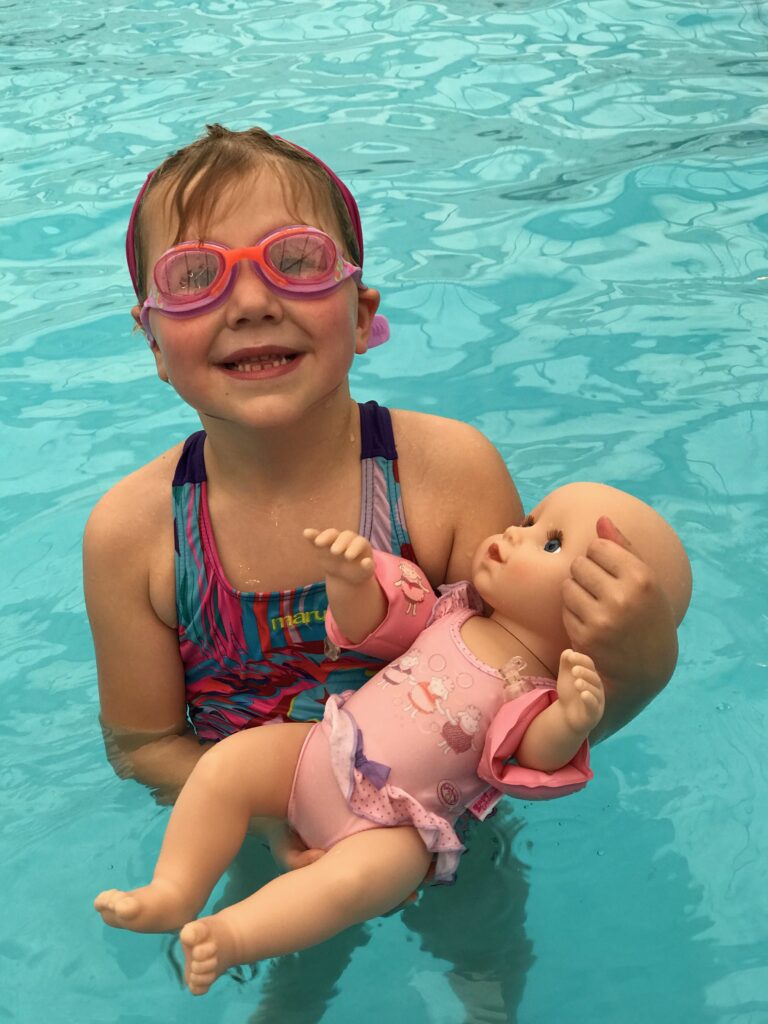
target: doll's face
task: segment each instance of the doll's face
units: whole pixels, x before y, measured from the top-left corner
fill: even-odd
[[[495,610],[507,615],[518,623],[541,626],[543,622],[561,626],[562,584],[570,575],[570,566],[575,556],[585,554],[590,543],[596,536],[596,521],[604,510],[595,495],[567,487],[556,490],[541,501],[525,519],[522,525],[509,527],[504,533],[487,538],[477,550],[473,563],[473,579],[478,592]]]

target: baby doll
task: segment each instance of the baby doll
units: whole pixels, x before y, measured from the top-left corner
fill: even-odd
[[[684,549],[671,527],[647,505],[628,494],[600,484],[570,484],[549,494],[522,523],[482,542],[473,559],[473,584],[445,586],[439,599],[432,595],[417,567],[399,557],[372,551],[366,539],[350,532],[305,530],[305,537],[324,558],[330,606],[327,628],[330,642],[394,661],[348,697],[329,696],[322,723],[279,724],[241,732],[220,742],[200,759],[173,810],[151,884],[128,893],[108,889],[94,903],[108,925],[140,931],[166,931],[181,927],[187,985],[201,995],[228,967],[290,952],[318,943],[351,925],[395,908],[420,884],[434,858],[436,881],[451,880],[463,848],[452,826],[466,807],[482,818],[503,792],[531,799],[563,795],[583,787],[590,777],[587,737],[603,715],[604,686],[590,658],[572,651],[562,620],[562,589],[569,579],[573,561],[585,555],[600,517],[608,514],[627,537],[636,555],[654,568],[679,624],[690,596],[690,573]],[[252,815],[287,819],[309,849],[328,851],[309,864],[274,879],[247,899],[216,914],[195,921],[216,882],[239,849]],[[483,615],[483,599],[493,608]]]

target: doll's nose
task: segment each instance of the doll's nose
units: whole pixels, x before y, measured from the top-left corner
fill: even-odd
[[[503,536],[506,541],[511,544],[515,544],[520,541],[522,533],[522,528],[518,526],[510,526],[504,531]]]

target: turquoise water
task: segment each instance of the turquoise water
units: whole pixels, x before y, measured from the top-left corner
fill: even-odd
[[[768,417],[766,409],[767,161],[765,51],[768,17],[758,2],[683,3],[650,0],[385,2],[201,2],[57,0],[35,7],[6,0],[0,6],[3,57],[0,295],[3,450],[2,487],[3,816],[0,1020],[123,1024],[389,1021],[632,1024],[766,1024],[768,1008],[765,604]],[[459,417],[480,426],[502,450],[528,505],[557,481],[592,478],[627,487],[656,504],[685,535],[697,587],[675,681],[647,712],[594,754],[595,782],[577,798],[540,805],[511,805],[480,833],[454,889],[428,892],[421,905],[312,951],[225,979],[202,1001],[182,991],[174,941],[108,932],[89,908],[97,888],[145,879],[168,817],[138,786],[114,778],[101,748],[92,655],[81,595],[79,540],[88,510],[105,488],[195,428],[194,416],[153,375],[148,349],[129,329],[130,286],[122,255],[123,232],[133,197],[147,169],[215,119],[237,129],[259,122],[326,156],[358,193],[367,237],[367,277],[382,290],[394,341],[359,361],[353,380],[356,397]]]

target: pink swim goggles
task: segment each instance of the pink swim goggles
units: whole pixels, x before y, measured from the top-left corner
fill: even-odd
[[[232,249],[215,242],[184,242],[172,247],[159,258],[153,272],[153,284],[141,309],[140,319],[150,345],[155,345],[149,324],[149,311],[155,309],[171,317],[194,317],[226,300],[235,282],[239,263],[246,258],[269,287],[279,295],[290,298],[313,298],[328,294],[350,276],[362,288],[363,235],[358,207],[349,189],[327,165],[312,153],[294,143],[289,143],[311,158],[327,172],[340,194],[348,211],[360,252],[360,268],[345,260],[335,241],[322,230],[301,224],[285,227],[272,232],[251,246]],[[134,203],[129,222],[126,240],[126,255],[134,290],[139,294],[135,248],[136,221],[143,196],[154,174],[153,170],[147,177]],[[387,341],[390,333],[386,318],[378,314],[373,318],[369,348]]]

